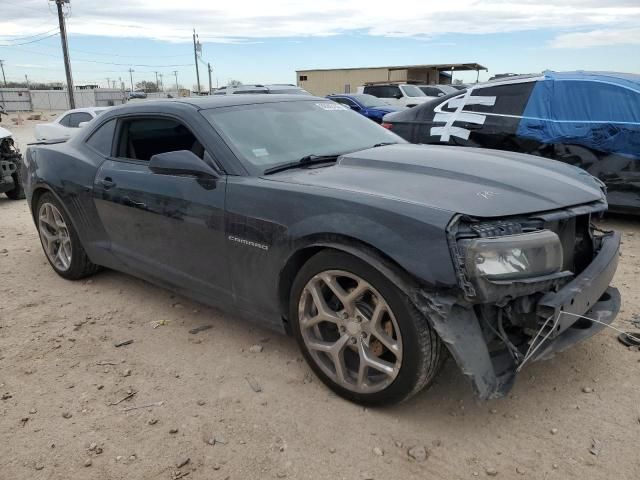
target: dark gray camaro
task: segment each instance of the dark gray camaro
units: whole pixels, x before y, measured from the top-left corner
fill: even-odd
[[[56,272],[67,279],[81,279],[103,266],[126,272],[235,314],[292,333],[315,373],[341,396],[366,404],[394,403],[409,397],[433,381],[448,349],[481,398],[496,398],[508,392],[519,369],[530,361],[544,359],[597,332],[613,320],[620,307],[619,293],[609,285],[617,266],[620,236],[594,227],[590,220],[607,209],[602,183],[584,171],[559,162],[507,152],[409,144],[364,117],[324,98],[274,95],[237,95],[143,103],[113,108],[98,117],[69,142],[33,144],[26,151],[23,177],[25,189],[46,256]]]

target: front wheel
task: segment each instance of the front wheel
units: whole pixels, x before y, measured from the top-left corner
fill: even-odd
[[[326,250],[312,257],[302,268],[294,281],[291,294],[290,313],[294,333],[307,362],[322,381],[338,394],[352,401],[369,405],[379,405],[397,403],[410,397],[430,383],[437,373],[442,362],[443,354],[441,341],[424,316],[419,313],[406,296],[380,272],[361,260],[341,252]]]

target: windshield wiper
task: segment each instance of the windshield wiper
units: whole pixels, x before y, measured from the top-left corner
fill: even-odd
[[[274,166],[264,170],[263,174],[267,175],[290,169],[299,168],[315,164],[336,161],[341,154],[321,155],[310,154],[303,157],[298,160]]]
[[[378,143],[372,146],[371,148],[382,147],[382,146],[393,145],[398,144],[398,142],[380,142],[382,143]]]

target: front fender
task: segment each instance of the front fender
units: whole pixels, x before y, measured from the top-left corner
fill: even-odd
[[[328,243],[336,243],[344,248],[346,243],[336,239],[347,239],[347,245],[369,245],[372,250],[380,253],[422,284],[432,288],[448,288],[455,287],[457,283],[452,261],[446,238],[446,225],[449,220],[449,215],[439,211],[434,214],[442,217],[437,223],[431,224],[422,222],[410,216],[400,217],[395,212],[390,214],[379,210],[377,218],[348,212],[314,215],[290,226],[287,233],[292,248],[287,252],[289,256],[315,242]]]

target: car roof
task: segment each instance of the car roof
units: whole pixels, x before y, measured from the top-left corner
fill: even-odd
[[[545,80],[552,81],[564,81],[568,80],[581,81],[597,81],[621,86],[640,91],[640,74],[613,72],[589,71],[568,71],[564,72],[546,71],[541,74],[532,74],[514,75],[498,78],[474,85],[470,87],[491,86],[501,84],[517,83],[530,80],[531,81]]]
[[[622,86],[634,89],[640,91],[640,74],[623,73],[615,72],[583,71],[555,72],[553,71],[545,71],[544,74],[545,79],[554,80],[567,80],[598,81]]]
[[[62,112],[63,114],[74,113],[81,113],[86,112],[86,113],[105,110],[109,108],[110,107],[80,107],[82,108],[77,108],[68,110],[64,112]]]
[[[326,98],[304,95],[272,94],[235,94],[233,95],[215,95],[196,97],[183,97],[171,99],[166,99],[132,103],[110,108],[110,111],[120,112],[124,109],[131,111],[141,111],[165,107],[181,106],[192,106],[199,110],[203,110],[224,107],[244,105],[300,101],[327,101]]]

